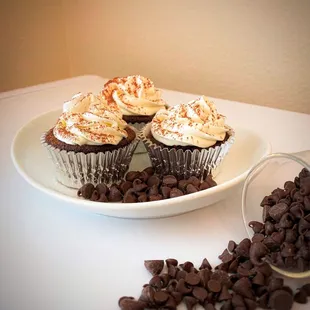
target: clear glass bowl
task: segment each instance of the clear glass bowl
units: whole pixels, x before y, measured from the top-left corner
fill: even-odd
[[[242,212],[244,224],[249,237],[250,239],[254,234],[252,228],[247,225],[251,221],[256,221],[263,222],[262,216],[263,212],[263,208],[259,205],[265,196],[270,195],[273,190],[277,188],[283,188],[285,182],[289,180],[293,181],[303,168],[310,170],[310,150],[294,154],[278,153],[274,153],[269,155],[264,158],[255,166],[251,169],[245,181],[242,194]],[[310,270],[302,272],[296,272],[280,269],[272,265],[270,266],[277,272],[283,275],[293,278],[301,278],[310,277]]]

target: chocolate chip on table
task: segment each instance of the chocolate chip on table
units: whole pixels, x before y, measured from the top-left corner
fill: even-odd
[[[156,291],[154,294],[154,300],[157,305],[162,305],[168,300],[169,296],[169,294],[164,291]]]
[[[185,282],[190,285],[194,286],[199,284],[200,282],[200,278],[198,274],[191,272],[189,273],[187,273],[185,277]]]
[[[193,310],[195,305],[197,305],[198,301],[197,299],[191,296],[185,296],[183,299],[186,306],[186,309],[189,310]]]
[[[196,285],[193,289],[192,293],[193,297],[194,297],[201,303],[203,303],[207,297],[208,296],[208,292],[205,288],[197,286]]]
[[[208,281],[208,287],[209,291],[216,293],[220,292],[221,290],[221,284],[218,280],[214,280],[212,279]]]
[[[178,260],[177,260],[173,258],[169,258],[165,260],[167,266],[169,267],[170,265],[175,266],[179,265],[178,264]]]
[[[230,300],[232,297],[232,295],[230,294],[228,289],[226,285],[225,286],[224,284],[222,288],[219,296],[218,299],[219,302],[227,300]]]
[[[142,301],[146,303],[153,303],[154,301],[154,295],[155,291],[153,287],[150,285],[145,285],[142,290],[140,297],[139,296],[139,301]]]
[[[145,302],[136,300],[132,297],[121,297],[119,301],[119,305],[122,310],[143,310],[145,309],[147,305]]]
[[[182,277],[177,283],[176,287],[176,291],[177,291],[183,294],[188,294],[192,292],[192,287],[187,286],[184,279]]]
[[[212,268],[208,260],[206,259],[208,258],[204,258],[199,268],[200,270],[203,269],[207,269],[212,270]]]
[[[277,310],[287,310],[291,309],[293,302],[293,298],[291,294],[284,290],[277,290],[272,293],[271,294],[269,300],[269,306],[274,309]]]
[[[233,252],[235,249],[237,245],[236,244],[233,240],[230,240],[228,244],[228,245],[227,249],[231,252]]]
[[[264,226],[264,224],[260,222],[256,221],[252,221],[247,225],[253,229],[254,233],[258,233],[257,234],[261,232],[263,230]]]
[[[84,184],[78,191],[77,194],[79,197],[82,197],[86,199],[90,199],[93,192],[95,188],[93,184],[89,183]]]
[[[157,289],[161,289],[163,286],[163,282],[161,276],[160,276],[157,274],[155,275],[150,279],[149,284],[150,285],[155,288]]]
[[[145,260],[144,263],[144,265],[146,268],[153,276],[156,275],[160,274],[164,267],[164,261],[162,260]]]
[[[300,304],[306,304],[308,300],[307,299],[308,295],[307,297],[307,292],[302,288],[296,292],[294,296],[294,301]]]

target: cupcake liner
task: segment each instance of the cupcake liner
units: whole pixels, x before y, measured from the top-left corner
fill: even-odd
[[[138,142],[137,138],[128,145],[124,147],[111,151],[95,153],[90,153],[86,154],[81,152],[75,152],[58,149],[46,143],[45,139],[46,133],[44,133],[40,138],[41,143],[47,150],[56,168],[56,179],[65,186],[73,188],[79,188],[86,183],[91,183],[95,185],[102,182],[109,184],[119,181],[125,174],[128,169],[135,149]]]
[[[147,124],[140,133],[139,137],[143,142],[151,159],[152,165],[157,173],[162,174],[172,174],[185,179],[191,176],[195,176],[202,180],[204,180],[209,174],[213,175],[216,168],[220,165],[234,143],[235,137],[234,131],[231,128],[228,133],[229,137],[227,141],[223,142],[221,145],[205,149],[187,150],[168,148],[164,146],[153,143],[148,137],[151,129],[151,124]]]
[[[135,131],[138,136],[140,132],[144,127],[145,127],[146,123],[139,123],[135,122],[137,123],[128,123]],[[144,145],[141,141],[139,141],[136,148],[134,152],[134,154],[138,154],[147,153],[147,151]]]

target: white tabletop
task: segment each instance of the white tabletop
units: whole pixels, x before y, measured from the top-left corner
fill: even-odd
[[[15,170],[10,157],[11,142],[18,129],[34,117],[44,112],[61,107],[61,103],[80,91],[100,91],[105,80],[96,76],[83,76],[76,78],[45,84],[0,94],[0,109],[1,113],[0,132],[1,157],[0,164],[1,179],[0,204],[0,310],[110,310],[117,309],[118,298],[124,295],[139,297],[142,285],[151,278],[143,266],[144,259],[161,259],[175,256],[180,262],[190,260],[197,264],[206,256],[214,267],[219,261],[217,257],[226,246],[230,239],[239,241],[246,236],[241,215],[240,191],[228,199],[217,204],[194,212],[171,218],[146,220],[129,220],[110,218],[76,210],[73,206],[46,195],[31,187]],[[226,116],[230,124],[251,128],[272,143],[273,151],[294,152],[310,149],[310,115],[295,113],[224,100],[214,99],[218,108]],[[164,91],[164,98],[172,104],[193,99],[193,95],[169,91]],[[310,306],[294,305],[294,309],[306,309]],[[302,281],[293,284],[299,285]]]

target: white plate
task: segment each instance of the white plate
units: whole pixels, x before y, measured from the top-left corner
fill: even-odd
[[[270,144],[261,139],[258,135],[244,128],[235,128],[236,136],[235,142],[220,168],[220,170],[215,179],[219,185],[207,190],[175,198],[159,201],[126,204],[118,203],[101,203],[89,201],[77,197],[77,191],[66,187],[57,182],[54,176],[54,167],[52,162],[48,157],[47,151],[40,145],[40,137],[42,133],[53,126],[61,112],[60,110],[55,110],[42,115],[34,119],[20,129],[14,139],[11,152],[14,164],[19,173],[32,185],[36,188],[52,196],[74,204],[78,207],[100,214],[110,216],[128,218],[140,218],[165,217],[180,214],[204,207],[215,203],[224,198],[241,183],[243,182],[250,168],[255,164],[264,156],[270,153],[271,149]],[[133,170],[141,170],[151,164],[146,154],[138,154],[134,156],[130,169]]]

